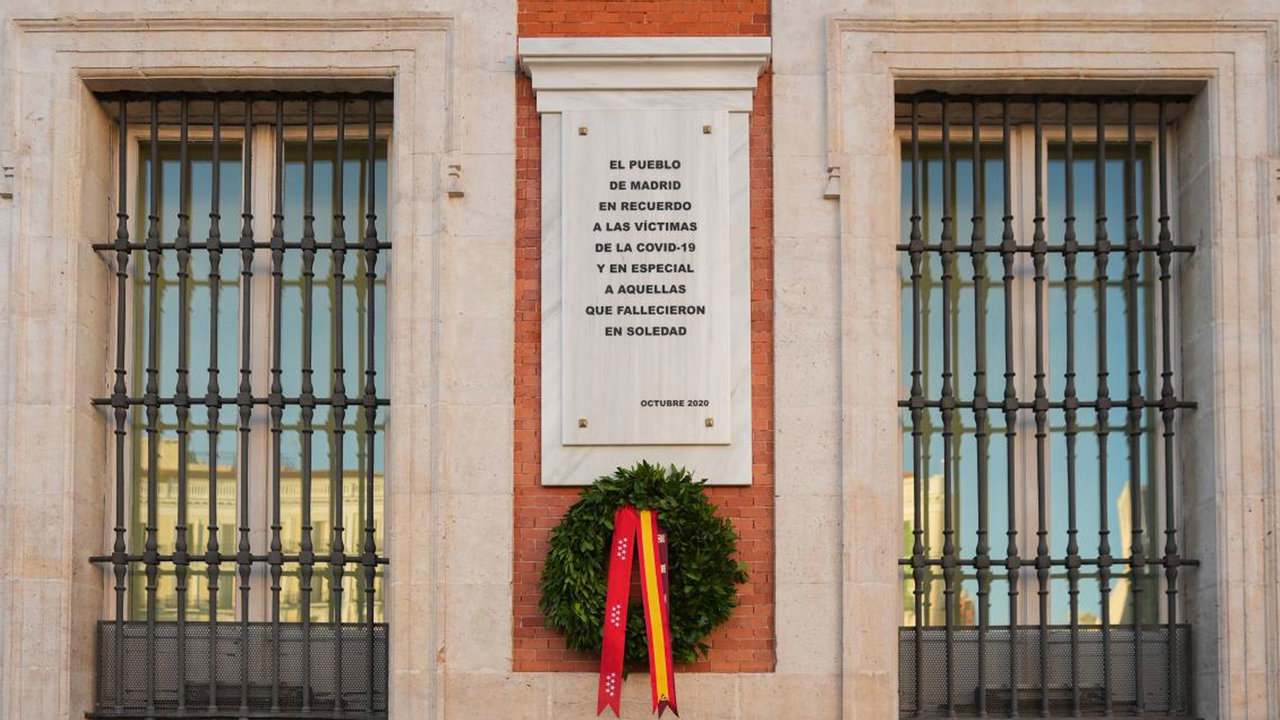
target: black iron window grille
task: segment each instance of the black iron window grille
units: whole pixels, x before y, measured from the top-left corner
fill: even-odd
[[[1190,626],[1179,622],[1179,573],[1196,562],[1180,555],[1176,431],[1179,413],[1195,406],[1179,395],[1175,301],[1177,258],[1195,249],[1175,238],[1170,198],[1172,114],[1186,98],[1145,97],[979,96],[919,93],[896,98],[902,136],[902,410],[904,441],[903,625],[898,643],[901,716],[1187,716],[1190,712]]]
[[[390,94],[238,93],[107,93],[98,97],[117,124],[117,221],[114,239],[92,245],[115,270],[114,376],[109,395],[92,401],[109,410],[114,438],[114,522],[109,553],[90,559],[111,569],[110,619],[99,622],[95,718],[386,718],[389,632],[382,613],[388,559],[383,551],[386,295],[388,262],[386,180],[391,108]]]

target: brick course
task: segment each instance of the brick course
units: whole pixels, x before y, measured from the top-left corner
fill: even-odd
[[[560,635],[545,627],[538,607],[540,574],[550,531],[575,499],[579,489],[540,486],[540,123],[529,78],[521,76],[516,83],[516,199],[514,397],[514,468],[513,667],[514,671],[597,671],[599,659],[567,650]],[[751,328],[753,409],[753,486],[708,488],[709,497],[732,522],[740,535],[739,552],[751,578],[740,589],[740,608],[710,638],[710,657],[684,670],[716,672],[771,672],[775,664],[774,604],[773,261],[771,78],[766,72],[756,90],[751,121]],[[581,0],[519,0],[518,36],[700,36],[769,35],[769,0],[627,1]]]

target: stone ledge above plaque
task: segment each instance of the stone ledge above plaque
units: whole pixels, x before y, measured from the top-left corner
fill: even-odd
[[[723,38],[523,38],[519,42],[520,66],[531,76],[542,124],[542,363],[541,444],[543,485],[582,485],[638,460],[683,465],[715,485],[750,485],[752,469],[749,160],[749,117],[756,82],[770,55],[769,37]]]

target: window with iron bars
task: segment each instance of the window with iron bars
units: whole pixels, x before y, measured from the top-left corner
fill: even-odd
[[[382,596],[388,559],[383,552],[386,296],[389,251],[386,200],[390,94],[109,93],[98,97],[118,125],[116,238],[93,246],[115,269],[115,343],[111,393],[92,402],[109,410],[114,440],[114,512],[109,554],[91,558],[110,570],[109,618],[98,625],[96,705],[90,717],[244,717],[385,718],[387,706],[387,635]]]
[[[1172,115],[1185,99],[1156,97],[971,96],[921,93],[897,97],[902,145],[901,305],[903,462],[903,623],[898,644],[901,716],[1184,716],[1190,713],[1190,627],[1180,622],[1179,570],[1196,562],[1181,556],[1178,462],[1174,442],[1179,413],[1195,406],[1181,397],[1174,308],[1177,258],[1195,248],[1178,242],[1171,220]]]

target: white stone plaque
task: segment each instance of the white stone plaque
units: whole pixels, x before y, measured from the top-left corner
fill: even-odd
[[[562,442],[568,445],[676,445],[729,443],[733,419],[730,404],[730,263],[728,243],[726,180],[728,165],[726,114],[712,111],[676,110],[584,110],[565,113],[562,127],[566,184],[562,212]]]
[[[750,116],[757,79],[769,56],[769,38],[521,38],[520,65],[531,77],[541,121],[541,369],[540,466],[544,485],[582,485],[641,460],[686,467],[712,485],[750,485],[753,469],[752,368],[750,173]]]

